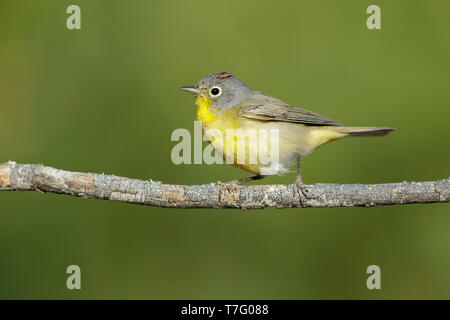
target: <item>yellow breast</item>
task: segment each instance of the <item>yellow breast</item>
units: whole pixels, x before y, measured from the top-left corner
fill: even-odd
[[[227,136],[227,130],[239,129],[242,125],[236,110],[234,109],[229,109],[221,113],[214,109],[212,100],[208,96],[198,95],[196,98],[195,102],[197,106],[197,120],[202,122],[202,128],[208,139],[215,149],[219,151],[223,155],[225,160],[227,159],[227,145],[231,145],[233,150],[232,155],[234,165],[246,170],[248,170],[256,173],[259,172],[259,166],[256,164],[252,165],[246,164],[237,164],[237,155],[239,150],[245,148],[241,141],[237,141],[235,136]],[[215,138],[217,137],[208,133],[208,129],[212,129],[217,130],[221,136],[220,140]],[[247,122],[252,122],[251,120],[247,120]]]

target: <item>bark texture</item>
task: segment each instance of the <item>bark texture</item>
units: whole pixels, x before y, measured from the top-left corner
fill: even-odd
[[[407,182],[369,185],[361,184],[318,184],[307,186],[309,198],[299,197],[293,185],[254,185],[250,186],[221,183],[213,183],[202,185],[172,185],[150,180],[146,181],[102,174],[72,172],[34,164],[18,164],[14,162],[0,164],[0,191],[26,191],[31,190],[64,194],[80,197],[101,199],[129,203],[161,207],[184,208],[222,208],[259,209],[267,207],[287,208],[292,207],[336,207],[369,206],[422,203],[450,202],[450,178],[436,181],[422,182]]]

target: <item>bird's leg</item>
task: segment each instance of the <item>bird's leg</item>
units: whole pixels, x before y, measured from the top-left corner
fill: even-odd
[[[306,189],[306,187],[302,180],[301,173],[301,156],[298,156],[297,159],[297,176],[295,181],[294,188],[297,192],[300,197],[302,195],[309,199],[308,192]],[[301,195],[300,193],[301,191]]]
[[[251,181],[263,179],[266,176],[262,175],[259,175],[260,174],[250,177],[237,180],[238,183],[242,183]]]
[[[251,181],[263,179],[266,176],[262,175],[259,175],[260,174],[250,177],[237,180],[233,180],[228,183],[232,184],[238,184]]]

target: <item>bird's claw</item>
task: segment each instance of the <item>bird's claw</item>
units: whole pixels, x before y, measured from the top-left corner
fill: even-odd
[[[303,197],[303,198],[310,199],[314,198],[307,189],[307,187],[303,182],[296,179],[295,183],[294,184],[294,190],[297,194],[300,199]]]

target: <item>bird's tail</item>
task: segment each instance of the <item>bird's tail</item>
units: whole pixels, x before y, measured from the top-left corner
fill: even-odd
[[[394,130],[396,130],[394,128],[390,128],[370,127],[334,127],[334,128],[337,132],[345,134],[349,136],[383,136],[389,133]]]

